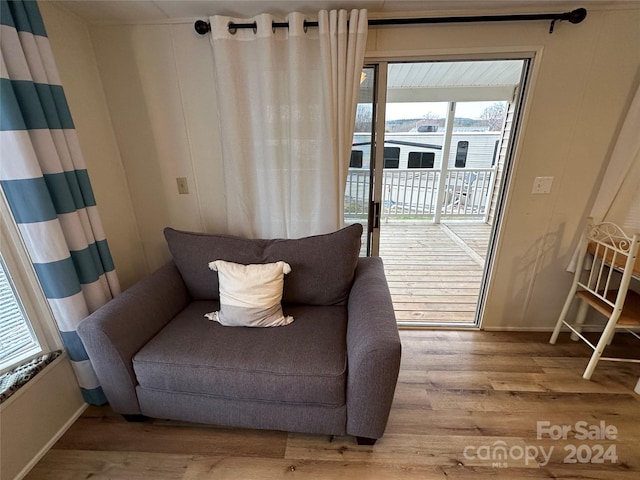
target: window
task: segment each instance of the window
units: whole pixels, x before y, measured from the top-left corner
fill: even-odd
[[[466,166],[467,155],[469,146],[469,141],[459,141],[457,144],[457,148],[455,160],[455,168],[465,168]]]
[[[349,168],[362,168],[363,164],[363,151],[361,150],[352,150],[351,153]]]
[[[384,168],[395,168],[395,169],[399,168],[399,164],[400,148],[398,147],[384,147]]]
[[[0,244],[2,248],[0,255],[0,375],[42,353],[61,348],[62,344],[51,311],[45,298],[21,239],[18,229],[14,222],[4,197],[0,191]]]
[[[40,353],[41,348],[37,338],[26,316],[24,309],[9,275],[4,259],[0,253],[0,371],[24,359]]]
[[[411,151],[408,155],[408,163],[407,168],[433,168],[435,159],[435,153],[431,152],[419,152]]]

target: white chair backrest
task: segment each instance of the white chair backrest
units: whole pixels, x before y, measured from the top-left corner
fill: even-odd
[[[628,287],[629,287],[640,245],[640,237],[637,233],[629,237],[618,225],[608,222],[596,224],[590,224],[587,228],[584,240],[583,253],[592,255],[593,264],[584,281],[578,281],[579,286],[615,309],[622,308]],[[584,259],[579,266],[581,271],[584,264]],[[614,272],[620,272],[623,276],[614,275]]]

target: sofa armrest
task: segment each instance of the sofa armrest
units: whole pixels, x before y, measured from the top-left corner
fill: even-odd
[[[377,257],[360,258],[348,303],[347,347],[348,363],[347,396],[347,434],[359,437],[374,439],[380,438],[385,430],[396,386],[400,365],[401,345],[392,302],[381,259]]]
[[[186,307],[191,300],[180,274],[174,264],[171,262],[137,283],[84,319],[78,327],[78,333],[85,347],[99,381],[110,404],[114,411],[127,415],[141,414],[135,390],[137,384],[132,361],[133,356],[177,314]]]

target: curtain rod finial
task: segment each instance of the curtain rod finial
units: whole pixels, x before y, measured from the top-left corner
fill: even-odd
[[[197,20],[194,25],[194,27],[197,33],[201,35],[204,35],[211,31],[211,27],[209,23],[203,20]]]
[[[577,24],[580,23],[586,18],[587,14],[587,10],[584,8],[579,8],[569,12],[568,21],[573,24]]]
[[[578,24],[582,22],[586,18],[587,14],[587,10],[584,8],[579,8],[572,11],[565,13],[558,17],[553,19],[551,22],[549,30],[549,34],[553,33],[556,21],[561,21],[565,20],[572,24]]]

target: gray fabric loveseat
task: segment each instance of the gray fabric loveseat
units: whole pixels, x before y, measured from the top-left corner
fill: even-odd
[[[256,240],[223,235],[201,234],[164,229],[173,261],[130,288],[84,320],[77,329],[112,408],[130,420],[150,417],[231,426],[357,437],[360,444],[373,444],[385,431],[399,370],[401,347],[389,291],[380,258],[359,258],[361,225],[352,225],[332,234],[290,240]],[[284,313],[295,318],[290,325],[264,328],[228,327],[206,319],[204,315],[220,308],[218,275],[207,267],[209,262],[220,259],[245,265],[285,261],[292,267],[284,282],[282,304]]]

